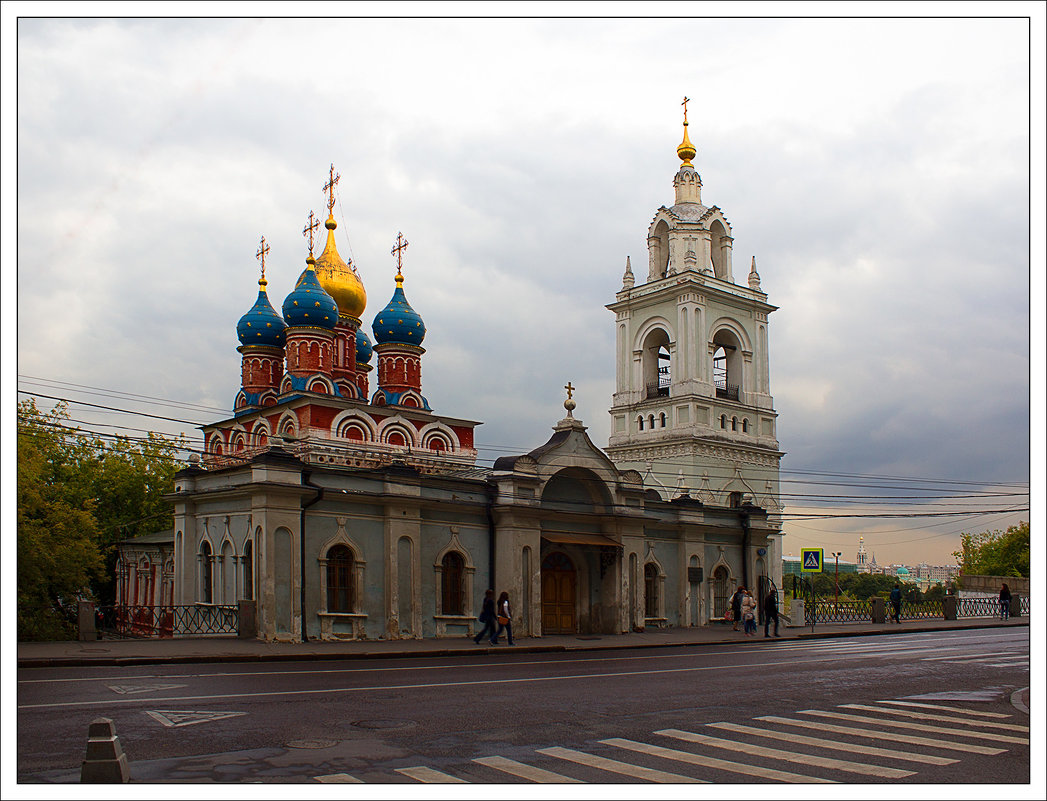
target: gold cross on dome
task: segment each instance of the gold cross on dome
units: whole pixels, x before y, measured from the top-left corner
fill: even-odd
[[[568,400],[572,399],[572,393],[576,388],[572,385],[570,381],[568,383],[564,388],[568,391]]]
[[[319,218],[316,218],[312,209],[309,214],[309,223],[303,230],[303,236],[308,236],[309,242],[309,254],[312,258],[314,247],[314,232],[319,228],[320,224]]]
[[[340,175],[334,173],[333,162],[330,167],[329,180],[324,186],[323,189],[329,196],[327,204],[330,213],[333,210],[334,202],[333,192],[336,185],[340,179]]]
[[[261,261],[261,276],[264,281],[265,277],[265,256],[269,253],[271,248],[266,242],[264,236],[262,236],[260,242],[259,248],[255,256]]]
[[[684,110],[684,124],[687,125],[687,104],[690,99],[685,96],[682,103]]]
[[[391,250],[391,254],[397,256],[398,274],[402,274],[402,265],[403,251],[408,247],[409,243],[403,236],[402,232],[398,232],[397,243]]]

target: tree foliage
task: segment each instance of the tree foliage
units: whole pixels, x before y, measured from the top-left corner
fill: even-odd
[[[1029,522],[1023,521],[1002,531],[997,530],[987,531],[978,534],[962,533],[961,538],[961,550],[953,553],[963,572],[970,575],[986,575],[999,576],[1030,577],[1030,529]]]
[[[116,543],[128,537],[172,528],[171,508],[161,495],[170,490],[174,474],[179,468],[177,452],[186,445],[183,438],[173,439],[151,433],[142,441],[119,436],[109,443],[69,425],[67,409],[63,403],[43,414],[32,398],[18,403],[17,501],[18,639],[61,639],[74,635],[77,599],[90,596],[106,604],[114,600]]]

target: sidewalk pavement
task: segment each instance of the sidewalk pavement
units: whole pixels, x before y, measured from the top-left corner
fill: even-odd
[[[722,623],[698,627],[657,629],[618,635],[554,635],[538,637],[517,637],[515,646],[507,646],[503,637],[498,646],[477,645],[468,637],[454,638],[362,641],[312,641],[304,643],[274,642],[223,636],[168,639],[140,639],[17,643],[17,664],[19,668],[144,665],[165,663],[236,662],[423,657],[439,657],[468,653],[495,654],[586,651],[654,647],[720,645],[730,643],[764,641],[762,626],[753,638]],[[1006,627],[1029,628],[1029,618],[1013,618],[1007,621],[989,618],[975,618],[952,621],[933,619],[906,620],[900,624],[870,624],[818,625],[814,628],[782,625],[780,641]]]

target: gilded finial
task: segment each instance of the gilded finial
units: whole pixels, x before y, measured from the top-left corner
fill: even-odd
[[[307,236],[309,241],[309,255],[307,262],[313,261],[314,245],[314,233],[318,228],[320,224],[319,219],[315,217],[314,212],[311,210],[309,214],[309,222],[303,230],[303,236]]]
[[[565,385],[564,389],[567,390],[568,396],[563,405],[567,411],[568,417],[573,417],[573,411],[576,407],[577,403],[573,400],[572,395],[575,388],[570,381]]]
[[[334,189],[340,179],[340,175],[335,173],[332,162],[330,166],[329,181],[324,185],[323,190],[328,193],[328,199],[327,204],[329,212],[329,217],[333,219],[333,208],[335,204],[334,197]]]
[[[255,257],[261,261],[261,276],[259,282],[259,286],[263,288],[268,284],[265,278],[265,257],[270,252],[270,248],[263,235],[261,238],[259,247]]]
[[[682,103],[684,110],[683,126],[684,126],[683,140],[677,149],[678,156],[682,161],[684,166],[692,166],[691,161],[696,154],[696,150],[690,141],[688,136],[687,105],[690,99],[685,96]]]
[[[397,256],[397,274],[395,278],[398,287],[402,286],[403,280],[402,269],[403,251],[408,247],[409,243],[403,236],[402,232],[398,232],[397,243],[391,250],[391,254]]]

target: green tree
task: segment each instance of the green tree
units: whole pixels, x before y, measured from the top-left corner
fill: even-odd
[[[38,411],[33,400],[18,404],[17,490],[17,618],[19,639],[65,639],[73,634],[77,600],[101,576],[102,562],[97,546],[98,530],[89,499],[77,490],[77,465],[85,456],[79,442],[67,443],[63,431],[64,406],[58,406],[46,415]]]
[[[174,474],[181,466],[176,455],[186,444],[184,437],[173,439],[151,433],[141,441],[119,436],[110,443],[70,426],[64,403],[44,415],[32,399],[18,403],[18,535],[19,639],[53,639],[71,635],[77,596],[91,596],[105,604],[114,601],[116,545],[122,539],[172,528],[170,504],[162,496],[172,488]]]
[[[962,533],[961,538],[961,551],[952,552],[963,573],[974,575],[984,575],[1030,577],[1030,531],[1029,522],[1023,521],[1002,531],[997,530],[987,531],[978,534]]]

